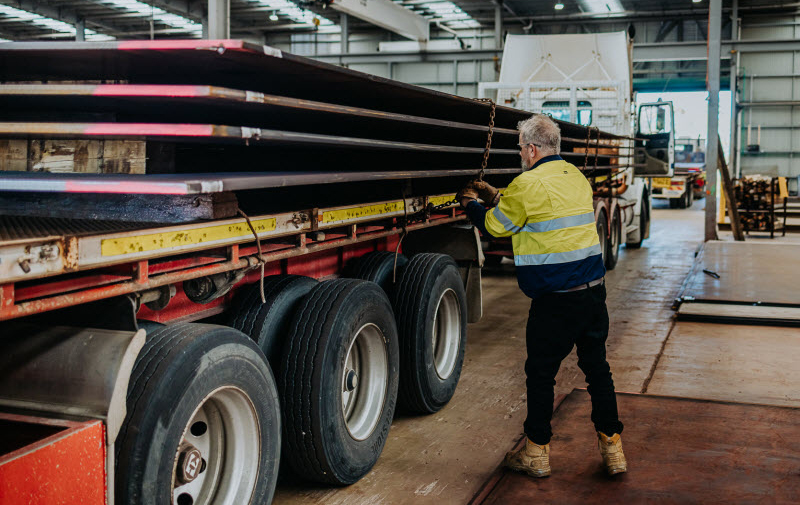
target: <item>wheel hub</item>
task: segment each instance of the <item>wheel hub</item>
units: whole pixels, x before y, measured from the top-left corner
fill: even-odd
[[[358,374],[353,370],[346,371],[345,386],[345,391],[350,392],[354,391],[358,385]]]
[[[388,360],[383,333],[375,324],[368,323],[358,330],[347,351],[341,385],[342,389],[342,413],[349,433],[356,440],[363,440],[369,437],[377,425],[382,412],[388,386]]]
[[[176,451],[173,472],[172,503],[178,505],[207,505],[211,503],[230,505],[247,502],[253,491],[258,476],[259,428],[254,408],[248,396],[238,388],[227,386],[213,391],[201,402],[185,427],[182,439]]]
[[[447,289],[441,296],[438,302],[433,323],[431,340],[433,362],[435,370],[440,379],[444,380],[448,378],[454,370],[460,350],[461,334],[461,309],[455,292],[451,289]]]
[[[199,474],[205,470],[205,465],[200,451],[189,443],[180,453],[178,463],[179,467],[178,478],[181,483],[187,484],[195,480]]]

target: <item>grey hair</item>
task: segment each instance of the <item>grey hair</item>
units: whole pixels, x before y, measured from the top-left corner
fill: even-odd
[[[537,144],[543,152],[543,154],[549,155],[558,154],[560,151],[560,145],[561,139],[559,126],[548,116],[541,114],[535,114],[527,120],[519,122],[517,126],[522,138],[522,143],[530,143]]]

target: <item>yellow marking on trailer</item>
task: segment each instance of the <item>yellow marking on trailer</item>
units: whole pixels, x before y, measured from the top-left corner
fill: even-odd
[[[319,221],[322,225],[333,222],[339,222],[358,218],[376,216],[383,214],[393,213],[404,210],[404,201],[386,202],[385,203],[356,207],[327,211],[322,212],[322,216]]]
[[[428,201],[431,204],[435,206],[441,205],[445,203],[451,202],[455,198],[455,194],[450,195],[440,196],[434,197],[430,197]]]
[[[244,221],[225,224],[185,230],[177,230],[143,235],[105,239],[101,241],[101,256],[115,256],[198,244],[240,237],[252,236],[252,232],[246,222]],[[276,218],[266,218],[251,221],[253,226],[257,233],[269,232],[276,230]]]

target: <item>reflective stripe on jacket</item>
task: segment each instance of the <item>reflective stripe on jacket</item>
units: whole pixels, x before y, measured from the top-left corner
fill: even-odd
[[[484,225],[486,232],[496,237],[512,237],[514,257],[521,289],[532,298],[545,293],[567,289],[602,277],[605,273],[594,217],[592,189],[584,175],[573,165],[556,156],[550,156],[543,159],[532,168],[515,178],[503,193],[496,208],[486,211]]]

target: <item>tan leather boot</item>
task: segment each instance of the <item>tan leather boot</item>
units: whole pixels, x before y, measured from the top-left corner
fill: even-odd
[[[543,445],[535,444],[526,438],[526,444],[522,448],[515,452],[508,452],[504,460],[504,466],[513,470],[523,472],[534,477],[546,477],[551,474],[551,470],[549,462],[549,457],[550,449],[549,444]]]
[[[614,475],[619,473],[623,473],[627,471],[627,464],[622,447],[620,434],[615,434],[610,437],[603,433],[598,431],[599,447],[603,460],[608,475]]]

